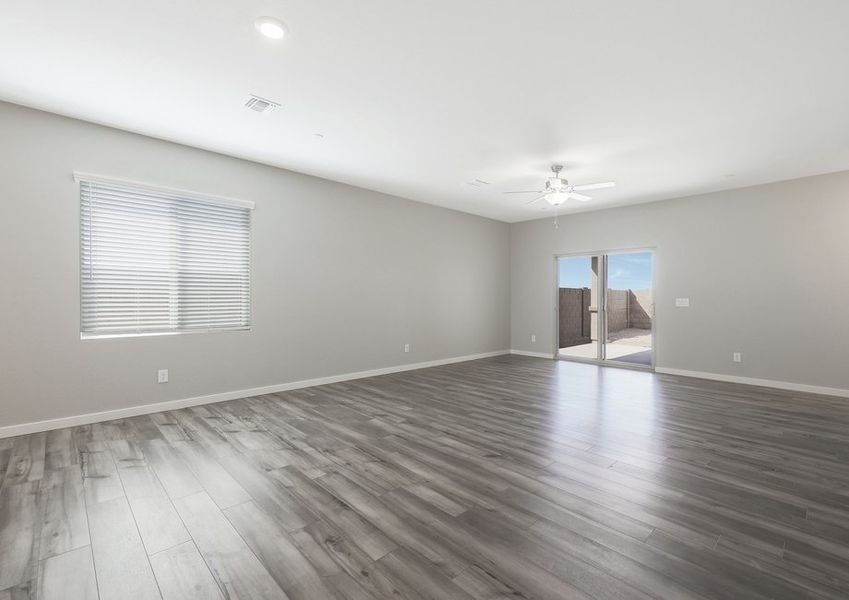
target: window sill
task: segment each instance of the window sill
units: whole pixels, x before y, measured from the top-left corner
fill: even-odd
[[[249,327],[237,328],[205,329],[178,331],[137,332],[111,333],[99,334],[101,333],[89,333],[81,332],[80,337],[81,340],[106,339],[147,337],[162,336],[189,335],[209,333],[219,333],[248,332],[252,331],[252,327],[248,326]]]

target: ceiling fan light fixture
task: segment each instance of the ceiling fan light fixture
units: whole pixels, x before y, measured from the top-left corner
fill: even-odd
[[[589,184],[573,185],[567,180],[559,176],[564,165],[555,164],[550,166],[553,175],[545,179],[543,189],[537,190],[504,191],[505,194],[533,194],[537,196],[525,204],[531,205],[543,199],[551,206],[558,207],[568,200],[575,200],[581,202],[589,202],[593,197],[578,192],[607,188],[615,186],[614,182],[602,182]]]

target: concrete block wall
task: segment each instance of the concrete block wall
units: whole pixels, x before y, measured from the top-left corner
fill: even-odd
[[[610,289],[607,295],[607,310],[608,332],[613,333],[629,327],[630,320],[629,316],[630,294],[630,290],[616,290]]]
[[[630,328],[647,329],[652,329],[652,290],[648,289],[640,290],[628,290],[629,296],[629,324]]]
[[[591,341],[591,324],[589,308],[591,299],[590,288],[559,288],[559,347],[568,347],[574,345],[587,343]]]
[[[559,348],[591,342],[591,316],[589,309],[591,302],[591,290],[587,288],[559,288]],[[635,290],[620,290],[610,289],[608,293],[608,334],[629,328],[645,329],[650,330],[652,326],[651,289]]]

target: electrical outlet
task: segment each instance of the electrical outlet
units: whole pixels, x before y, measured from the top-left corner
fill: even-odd
[[[161,384],[162,383],[167,383],[169,380],[169,373],[168,369],[159,369],[157,376],[157,382]]]
[[[410,344],[408,343],[404,345],[404,351],[405,353],[409,353],[410,351]]]
[[[733,362],[737,363],[741,363],[742,361],[742,356],[741,352],[733,352],[732,358]]]
[[[530,337],[532,343],[535,343],[536,341],[536,335],[534,334],[533,333]]]

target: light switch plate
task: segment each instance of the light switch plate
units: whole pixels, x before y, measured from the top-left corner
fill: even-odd
[[[689,307],[690,305],[690,299],[688,298],[676,298],[675,301],[675,306],[678,307]]]

